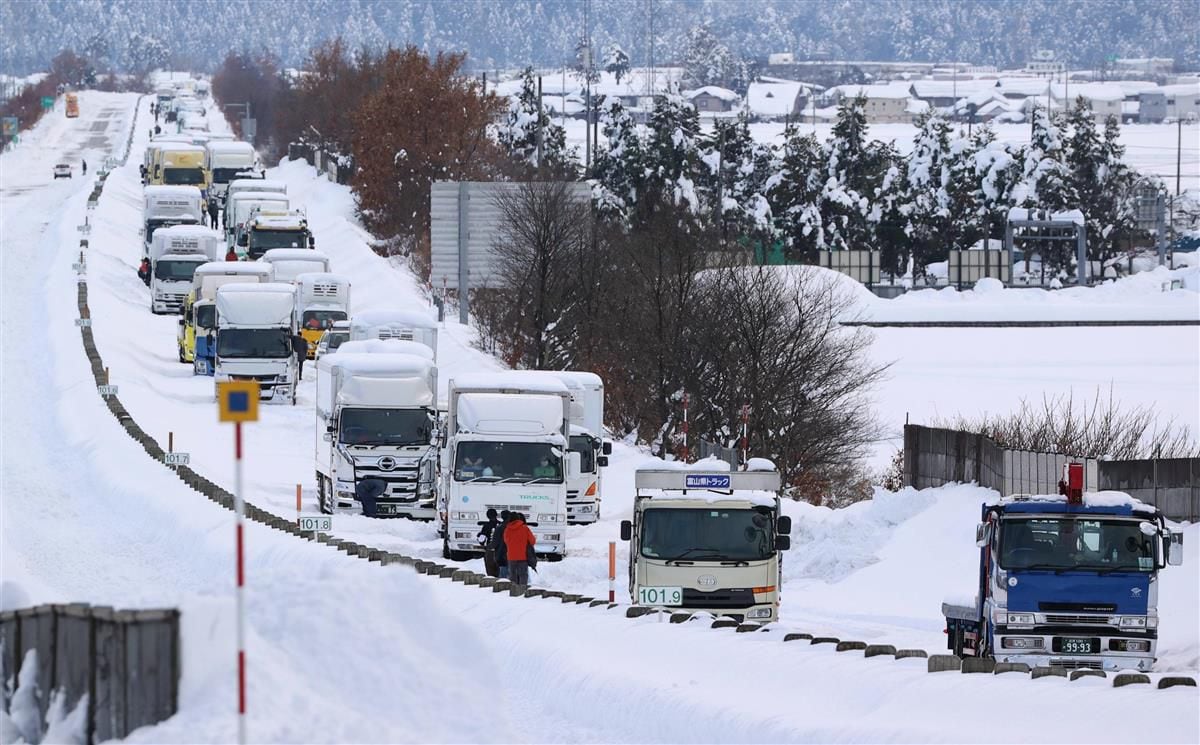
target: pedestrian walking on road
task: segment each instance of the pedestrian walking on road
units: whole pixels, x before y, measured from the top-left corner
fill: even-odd
[[[509,570],[509,579],[514,585],[529,586],[529,569],[531,565],[530,557],[533,553],[533,547],[536,542],[536,538],[525,522],[524,517],[520,512],[512,513],[512,519],[504,531],[504,537]]]
[[[87,173],[87,165],[86,160],[82,160],[81,162],[82,170],[82,175],[86,175]]]
[[[495,548],[492,544],[492,537],[498,530],[500,524],[495,508],[489,508],[486,513],[487,522],[483,523],[477,537],[479,542],[484,548],[484,561],[486,574],[491,577],[499,577],[499,572]]]
[[[493,531],[488,546],[492,551],[497,567],[497,577],[503,579],[509,578],[509,571],[504,536],[504,532],[511,519],[511,513],[503,509],[500,514],[500,522]]]
[[[308,349],[308,341],[301,335],[297,333],[292,336],[292,346],[293,352],[297,358],[298,369],[297,372],[297,381],[302,380],[303,374],[303,366],[307,357]]]
[[[209,218],[210,226],[215,230],[217,226],[218,214],[218,205],[216,199],[210,199],[207,206],[207,210]]]

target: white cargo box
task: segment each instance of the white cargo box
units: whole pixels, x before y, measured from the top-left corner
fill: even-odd
[[[419,312],[395,310],[397,311],[370,311],[358,314],[351,319],[350,332],[350,341],[373,339],[395,339],[422,343],[433,351],[436,359],[438,329],[436,320],[427,314]]]
[[[324,254],[313,249],[278,248],[266,251],[257,261],[274,266],[274,278],[280,282],[293,282],[300,274],[313,273],[328,273],[330,266],[329,258]]]
[[[435,397],[437,369],[428,359],[404,354],[365,354],[339,351],[318,359],[316,407],[318,414],[326,418],[331,417],[335,405],[368,405],[374,407],[435,407]]]
[[[563,402],[560,396],[536,394],[517,395],[494,393],[462,393],[458,396],[455,415],[457,432],[484,435],[515,435],[525,437],[549,436],[561,433],[563,425]]]
[[[229,284],[221,286],[216,293],[218,327],[230,326],[271,328],[282,327],[291,327],[294,307],[294,290],[289,284],[277,283]]]

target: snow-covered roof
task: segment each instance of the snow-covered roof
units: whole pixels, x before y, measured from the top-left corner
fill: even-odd
[[[281,261],[329,262],[328,256],[314,249],[286,248],[268,249],[258,260],[262,262],[269,263]]]
[[[1159,89],[1165,94],[1169,96],[1187,95],[1196,96],[1200,96],[1200,83],[1183,83],[1163,86]]]
[[[692,90],[684,91],[683,95],[687,100],[692,100],[701,95],[708,95],[728,102],[737,101],[739,97],[734,91],[717,86],[710,85]]]
[[[199,278],[206,275],[249,275],[269,278],[273,276],[273,268],[269,265],[254,262],[228,261],[213,261],[200,266],[196,270],[194,278]]]
[[[1049,83],[1045,78],[1002,78],[1000,88],[1005,95],[1034,96],[1045,95],[1048,89]]]
[[[337,348],[338,353],[373,354],[397,354],[421,357],[432,362],[434,358],[432,350],[425,345],[418,342],[394,339],[367,339],[365,340],[347,341]],[[347,330],[343,327],[339,330]]]
[[[294,307],[294,294],[291,284],[269,283],[238,283],[221,285],[217,290],[216,299],[219,325],[274,326],[290,325]]]
[[[910,87],[912,94],[918,98],[959,98],[991,90],[996,88],[995,80],[987,80],[961,79],[957,81],[935,80],[919,80],[911,82]]]
[[[1134,512],[1151,513],[1157,512],[1155,508],[1123,492],[1115,491],[1100,491],[1096,492],[1083,492],[1083,506],[1093,508],[1109,508],[1130,507]],[[988,506],[1004,506],[1030,503],[1059,504],[1066,506],[1067,502],[1067,496],[1056,494],[1045,494],[1041,495],[1016,495],[991,499],[984,502]]]
[[[1125,96],[1124,90],[1117,86],[1105,83],[1084,83],[1067,86],[1061,86],[1061,97],[1074,101],[1076,97],[1081,96],[1090,101],[1121,101]],[[1060,96],[1060,86],[1055,85],[1055,95]]]
[[[221,232],[207,227],[188,224],[190,225],[178,225],[161,228],[154,231],[154,240],[160,240],[160,235],[164,241],[174,237],[189,238],[207,238],[219,240],[223,240],[224,236]]]
[[[797,97],[807,89],[803,84],[796,82],[782,82],[772,83],[755,81],[750,84],[747,91],[747,105],[751,112],[758,115],[768,117],[780,117],[789,115],[793,112]]]
[[[194,186],[172,185],[148,185],[143,188],[143,194],[146,199],[156,199],[172,197],[199,200],[201,197],[200,189]]]
[[[518,396],[490,393],[468,393],[459,397],[456,412],[456,425],[458,430],[476,434],[513,435],[532,437],[551,435],[561,432],[563,425],[563,411],[561,399],[552,395],[536,393]]]
[[[430,375],[434,364],[430,359],[416,355],[401,353],[377,354],[363,351],[346,345],[364,344],[366,342],[344,342],[335,352],[322,356],[320,363],[321,368],[330,370],[337,368],[351,374],[426,377]]]
[[[394,324],[420,328],[437,329],[437,320],[422,312],[394,310],[374,310],[356,314],[351,320],[351,328],[360,327],[383,326]]]
[[[902,81],[889,83],[864,85],[856,84],[841,85],[830,89],[831,94],[835,93],[848,97],[864,96],[869,99],[907,99],[911,96],[908,83]]]
[[[228,154],[232,153],[245,154],[254,154],[254,147],[248,142],[225,140],[217,140],[210,142],[205,146],[209,152]]]
[[[248,178],[243,178],[234,180],[229,183],[229,189],[235,190],[240,189],[252,191],[274,192],[287,193],[287,184],[281,181],[275,180]]]
[[[556,377],[539,374],[530,375],[525,371],[504,371],[458,374],[451,379],[451,387],[458,389],[476,389],[480,390],[497,389],[510,389],[533,393],[560,394],[569,394],[569,388],[565,383]]]
[[[251,217],[255,227],[278,230],[298,230],[305,227],[307,222],[307,217],[302,213],[293,211],[289,212],[260,212]],[[252,194],[256,192],[240,192],[240,194]],[[262,192],[273,194],[276,192]]]

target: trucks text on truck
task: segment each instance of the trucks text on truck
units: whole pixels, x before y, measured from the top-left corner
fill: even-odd
[[[197,267],[193,273],[192,290],[185,299],[177,335],[180,362],[193,363],[193,374],[204,375],[213,375],[213,346],[210,342],[210,333],[215,343],[216,323],[215,294],[221,285],[237,283],[266,283],[272,280],[272,268],[256,263],[215,261]]]
[[[621,522],[621,539],[630,541],[629,584],[632,602],[637,605],[699,611],[760,623],[778,620],[782,552],[790,547],[791,518],[780,514],[780,475],[768,461],[750,460],[751,470],[730,472],[726,463],[711,458],[688,467],[670,468],[663,462],[635,471],[635,501],[632,521]]]
[[[567,450],[570,427],[570,392],[560,380],[513,371],[459,375],[450,381],[443,456],[443,484],[438,497],[445,559],[463,560],[484,550],[476,538],[490,508],[523,513],[536,538],[536,553],[557,559],[566,556],[566,480],[578,473],[580,456]]]
[[[317,362],[316,427],[316,470],[321,511],[331,513],[338,507],[358,504],[364,515],[375,517],[405,517],[424,520],[434,519],[437,475],[437,368],[428,357],[406,353],[402,342],[383,343],[365,351],[342,351],[324,356]]]
[[[222,200],[229,183],[241,172],[253,170],[258,167],[258,158],[251,143],[231,141],[210,141],[205,146],[206,154],[204,166],[209,178],[208,200]]]
[[[199,189],[191,186],[163,186],[148,186],[143,189],[144,206],[142,231],[146,248],[151,247],[154,231],[159,228],[175,225],[199,225],[202,221],[202,197]]]
[[[1159,570],[1183,562],[1182,532],[1169,529],[1161,512],[1120,492],[1083,493],[1083,466],[1072,463],[1058,495],[1012,496],[984,504],[976,535],[980,556],[975,602],[944,602],[948,646],[956,655],[985,657],[1036,667],[1150,671],[1154,663],[1158,626]],[[1194,618],[1172,620],[1194,625]]]
[[[571,428],[569,450],[580,454],[580,471],[568,480],[567,495],[568,524],[588,524],[599,520],[602,495],[602,475],[612,449],[611,442],[603,440],[604,387],[602,379],[594,373],[575,371],[528,371],[532,373],[556,377],[567,385],[571,394]]]
[[[296,275],[294,282],[297,296],[296,310],[300,332],[308,343],[308,359],[315,358],[317,347],[323,336],[335,323],[348,321],[350,305],[350,281],[339,274],[308,272]]]
[[[298,210],[287,212],[269,212],[260,210],[253,213],[235,229],[235,242],[238,252],[251,259],[261,258],[268,252],[274,250],[302,250],[315,248],[315,243],[304,213]]]
[[[149,284],[151,300],[151,311],[156,314],[165,313],[179,313],[191,288],[195,269],[206,263],[216,261],[222,247],[220,232],[194,225],[179,225],[155,230],[148,257],[151,269]]]
[[[225,284],[218,289],[216,297],[217,315],[216,346],[213,367],[216,382],[235,380],[254,380],[259,384],[260,399],[295,403],[297,376],[297,361],[293,352],[292,339],[296,332],[294,314],[294,288],[289,284],[268,282],[260,284]]]

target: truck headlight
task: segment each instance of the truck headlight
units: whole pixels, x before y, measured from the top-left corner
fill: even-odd
[[[558,522],[559,518],[559,514],[552,514],[540,513],[536,515],[536,522]]]
[[[452,512],[452,519],[464,521],[474,521],[478,520],[479,516],[478,512]]]
[[[552,534],[545,534],[545,540],[550,541],[556,542],[561,540],[561,534],[556,533]]]
[[[1115,651],[1136,652],[1149,652],[1150,648],[1150,644],[1149,640],[1121,640],[1112,640],[1110,647]]]
[[[772,608],[768,607],[762,608],[754,608],[749,610],[747,614],[747,618],[759,619],[770,618],[772,615]]]
[[[590,505],[586,505],[579,507],[579,513],[589,513],[593,512],[593,507]]]
[[[1124,616],[1120,618],[1119,626],[1123,628],[1147,628],[1147,618],[1143,616]]]
[[[1001,643],[1002,648],[1009,649],[1041,649],[1044,645],[1043,639],[1039,637],[1003,637]]]
[[[1006,619],[1007,625],[1027,625],[1032,626],[1034,623],[1034,614],[1030,613],[1006,613]]]

